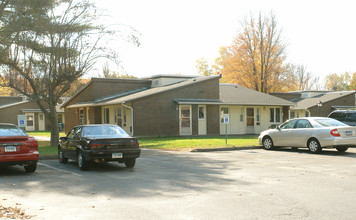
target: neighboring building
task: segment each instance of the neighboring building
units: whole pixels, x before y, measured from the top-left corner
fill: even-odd
[[[10,123],[18,125],[18,115],[26,115],[26,124],[25,131],[39,131],[50,130],[50,122],[46,118],[44,114],[40,109],[35,101],[30,101],[25,97],[18,97],[0,96],[0,123]],[[64,121],[64,110],[57,106],[57,115],[59,123]],[[65,97],[62,101],[66,101]]]
[[[188,76],[159,75],[143,79],[112,79],[94,78],[81,90],[63,104],[65,111],[65,130],[69,131],[73,126],[80,124],[99,124],[106,123],[119,125],[130,134],[137,136],[202,135],[212,135],[225,134],[226,126],[228,134],[256,134],[287,119],[289,106],[293,106],[291,102],[239,86],[230,84],[219,84],[220,75],[204,77]]]
[[[338,92],[322,91],[297,91],[299,92],[279,93],[271,93],[269,94],[295,103],[295,104],[290,110],[290,118],[294,118],[314,116],[322,116],[326,117],[333,111],[337,109],[347,109],[355,107],[355,91],[342,91]]]

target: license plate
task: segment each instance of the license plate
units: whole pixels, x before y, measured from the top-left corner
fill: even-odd
[[[16,152],[17,150],[16,146],[6,146],[5,148],[5,152]]]
[[[351,131],[345,131],[345,135],[348,136],[352,136],[353,134],[353,132]]]
[[[112,153],[112,158],[123,158],[123,157],[122,153]]]

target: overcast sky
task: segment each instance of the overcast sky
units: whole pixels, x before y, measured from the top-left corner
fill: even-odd
[[[307,65],[307,70],[316,75],[324,76],[330,73],[343,73],[347,71],[356,72],[356,23],[355,2],[340,0],[336,1],[300,0],[296,1],[270,0],[246,0],[242,1],[234,0],[181,0],[177,1],[163,0],[100,0],[97,6],[104,8],[111,17],[109,21],[113,23],[129,25],[133,27],[141,33],[141,47],[127,46],[121,48],[122,64],[127,74],[143,77],[159,74],[180,74],[193,75],[197,74],[195,66],[197,58],[204,57],[212,64],[219,55],[219,47],[224,46],[230,46],[240,27],[240,21],[251,13],[257,15],[260,11],[267,14],[271,11],[275,14],[279,26],[283,31],[283,37],[288,45],[287,50],[288,61],[293,63]],[[110,70],[116,70],[113,65]]]

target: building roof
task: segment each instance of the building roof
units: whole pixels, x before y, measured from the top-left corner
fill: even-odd
[[[259,105],[276,106],[293,106],[294,103],[277,97],[250,89],[234,84],[220,84],[220,96],[221,104],[232,105],[256,105],[261,106]]]
[[[291,108],[294,110],[301,110],[308,109],[317,105],[320,100],[323,103],[325,103],[339,98],[345,96],[356,93],[354,92],[356,91],[343,91],[341,92],[331,92],[320,95],[314,97],[308,98],[303,99],[297,102],[296,103],[295,107]]]
[[[93,106],[112,105],[121,104],[139,99],[149,96],[169,91],[171,90],[188,86],[208,80],[219,78],[220,78],[220,75],[213,75],[215,76],[201,77],[200,77],[183,81],[169,85],[160,87],[150,88],[142,91],[138,91],[131,94],[127,93],[123,95],[118,94],[116,97],[111,99],[107,97],[107,98],[103,97],[97,100],[86,102],[78,103],[68,106],[68,108],[73,108],[84,107]]]

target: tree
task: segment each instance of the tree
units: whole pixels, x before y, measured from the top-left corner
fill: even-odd
[[[222,73],[225,81],[237,83],[264,93],[275,91],[280,89],[279,81],[285,78],[286,70],[286,66],[282,64],[285,59],[284,51],[286,46],[282,41],[281,32],[277,26],[277,21],[275,17],[272,13],[268,16],[264,16],[260,12],[258,18],[256,19],[251,15],[250,19],[245,19],[241,26],[242,28],[234,41],[232,46],[220,50],[221,56],[219,63],[222,67]]]
[[[103,66],[103,72],[102,74],[104,78],[115,78],[132,79],[136,79],[138,78],[132,75],[130,75],[126,73],[112,72],[110,71],[108,63],[105,63]]]
[[[196,68],[199,75],[205,76],[209,76],[217,74],[219,72],[217,66],[218,65],[214,65],[210,67],[207,60],[203,57],[202,57],[196,61]]]
[[[315,76],[310,72],[307,71],[307,67],[303,65],[299,65],[289,64],[288,67],[289,71],[293,72],[292,73],[291,80],[292,81],[290,90],[311,90],[315,89],[315,90],[319,89],[319,77]]]
[[[100,42],[107,36],[113,36],[114,32],[103,26],[95,25],[98,18],[95,5],[86,0],[1,0],[0,5],[0,55],[1,77],[3,85],[12,88],[36,102],[51,124],[51,145],[55,147],[58,143],[58,126],[56,108],[61,96],[70,89],[73,82],[91,69],[98,59],[105,58],[113,60],[117,59],[117,53],[106,47],[101,46]]]
[[[329,74],[325,77],[326,83],[326,89],[333,91],[343,91],[351,89],[350,82],[352,82],[351,79],[351,74],[347,72],[343,73],[345,74],[340,74],[340,75],[335,73],[331,74]]]

